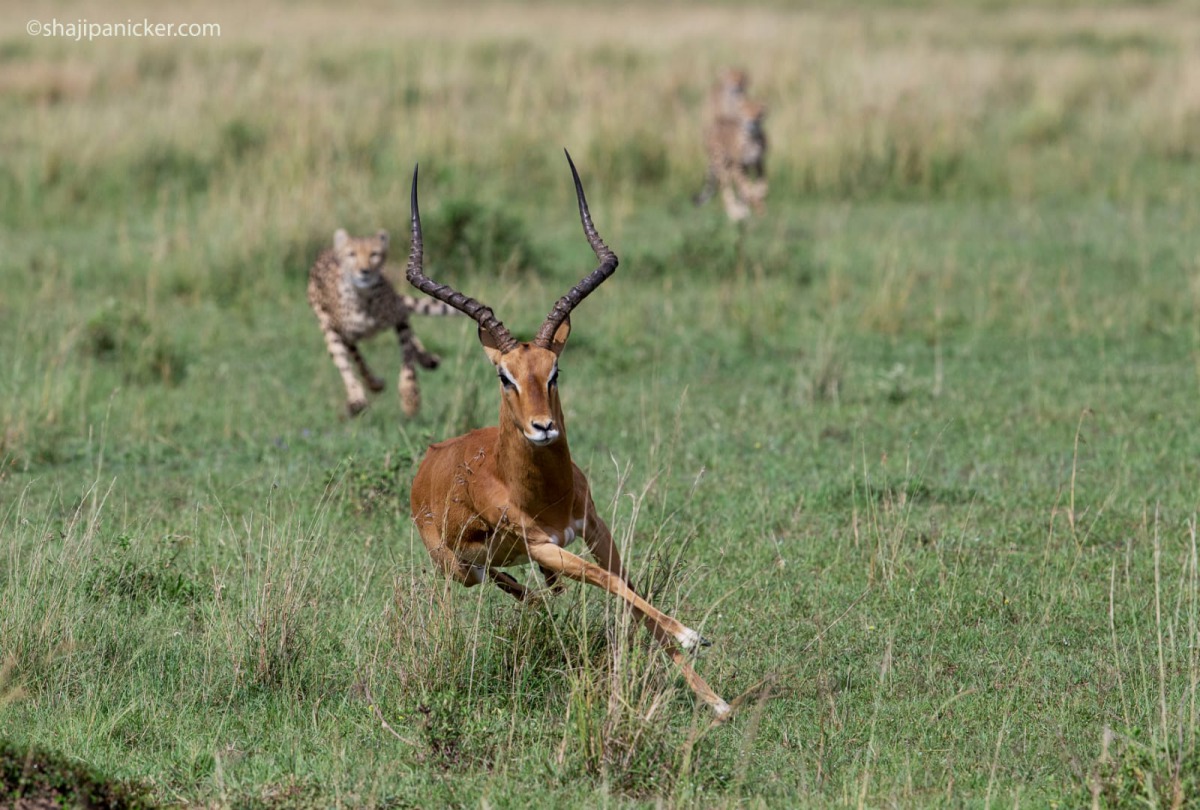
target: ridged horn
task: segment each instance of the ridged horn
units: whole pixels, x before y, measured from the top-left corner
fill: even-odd
[[[573,309],[615,271],[618,265],[618,258],[605,244],[592,223],[580,177],[568,152],[564,149],[573,177],[582,226],[588,242],[600,263],[596,269],[586,276],[565,295],[558,300],[548,315],[533,342],[544,348],[549,348],[556,331]]]
[[[444,284],[438,284],[423,273],[423,244],[417,192],[419,166],[414,166],[411,194],[411,215],[412,239],[406,274],[407,281],[422,292],[455,308],[474,319],[482,329],[489,333],[501,352],[507,352],[517,345],[517,341],[490,308],[475,299],[465,295]]]

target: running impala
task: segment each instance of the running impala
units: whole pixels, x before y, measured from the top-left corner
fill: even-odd
[[[531,343],[516,340],[488,306],[424,275],[422,235],[417,194],[417,169],[414,173],[411,196],[412,240],[407,270],[407,281],[423,292],[454,307],[477,321],[479,339],[498,376],[500,392],[499,424],[431,445],[414,479],[411,494],[412,516],[432,560],[449,576],[468,588],[488,580],[522,602],[534,595],[501,568],[537,564],[552,589],[560,575],[596,586],[625,601],[679,668],[690,688],[723,720],[732,709],[692,667],[685,653],[708,643],[697,632],[655,608],[632,589],[609,530],[596,510],[585,475],[571,460],[558,386],[559,361],[569,335],[571,311],[617,269],[618,257],[605,245],[592,223],[580,178],[568,153],[583,231],[600,265],[557,301]],[[580,536],[597,562],[590,562],[566,549]]]

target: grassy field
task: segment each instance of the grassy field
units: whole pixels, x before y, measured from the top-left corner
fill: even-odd
[[[951,3],[665,6],[274,3],[77,4],[8,3],[0,21],[0,679],[0,798],[85,792],[110,804],[197,807],[413,807],[1200,806],[1200,578],[1197,535],[1200,468],[1200,19],[1189,4]],[[445,363],[421,376],[425,409],[406,421],[392,385],[357,420],[343,418],[343,391],[303,294],[308,265],[336,230],[392,230],[396,271],[407,251],[407,181],[420,161],[428,271],[493,305],[514,333],[529,338],[554,299],[595,264],[580,231],[563,146],[579,164],[599,230],[622,259],[619,272],[576,311],[561,384],[573,448],[639,582],[666,609],[716,642],[696,667],[739,711],[716,728],[648,638],[596,590],[573,586],[544,608],[521,607],[494,588],[445,588],[408,522],[408,484],[427,444],[495,420],[498,388],[468,320],[418,319],[415,329]],[[698,122],[710,79],[726,64],[744,65],[770,111],[769,210],[738,234],[716,204],[690,205],[704,172]],[[71,40],[28,36],[24,24],[58,20],[219,22],[220,38]],[[400,367],[393,341],[380,337],[364,354],[393,381]]]

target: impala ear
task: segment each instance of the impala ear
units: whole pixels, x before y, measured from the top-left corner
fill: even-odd
[[[478,338],[489,360],[494,366],[498,366],[503,353],[490,330],[478,327]]]
[[[560,356],[564,348],[571,330],[570,316],[568,315],[558,327],[553,335],[549,348],[556,356]]]

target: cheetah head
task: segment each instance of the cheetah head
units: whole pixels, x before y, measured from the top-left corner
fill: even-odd
[[[752,134],[757,134],[761,131],[764,120],[767,114],[766,104],[748,99],[742,99],[739,106],[740,112],[740,119],[746,130]]]
[[[374,237],[350,237],[345,229],[338,229],[334,235],[334,252],[338,265],[356,287],[363,289],[369,288],[379,283],[382,278],[381,271],[387,259],[389,239],[388,233],[382,229]]]

